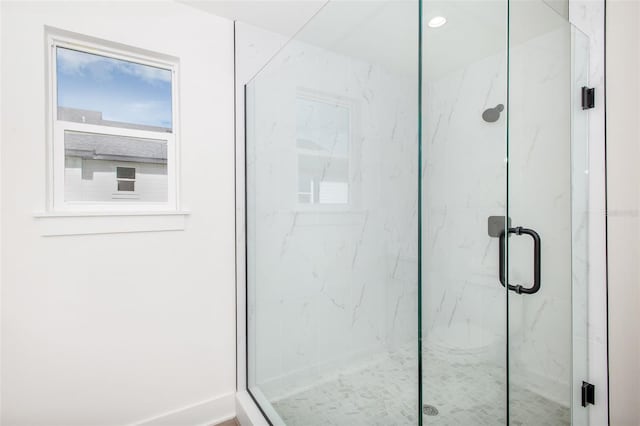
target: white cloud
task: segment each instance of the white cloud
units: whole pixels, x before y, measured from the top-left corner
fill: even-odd
[[[88,73],[98,80],[103,81],[112,79],[115,72],[119,72],[134,76],[152,84],[160,82],[171,82],[171,72],[168,70],[135,63],[111,58],[63,48],[57,48],[57,64],[61,72],[70,75],[84,75]]]

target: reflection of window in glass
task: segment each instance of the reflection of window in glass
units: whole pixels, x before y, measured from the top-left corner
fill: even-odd
[[[350,199],[349,176],[350,113],[349,108],[341,104],[307,98],[299,97],[297,103],[296,141],[298,162],[298,184],[297,201],[301,204],[348,204]]]
[[[151,208],[175,208],[175,179],[173,154],[175,150],[173,64],[158,66],[154,58],[127,58],[126,51],[113,56],[96,51],[94,46],[85,50],[69,46],[66,42],[53,40],[52,55],[54,96],[52,103],[55,113],[53,119],[53,161],[54,203],[55,208],[87,209],[114,206],[126,206],[126,202],[143,203]]]

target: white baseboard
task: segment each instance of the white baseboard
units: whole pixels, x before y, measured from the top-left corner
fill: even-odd
[[[236,415],[239,422],[242,426],[268,426],[268,423],[250,396],[247,391],[241,391],[236,394]]]
[[[135,423],[136,426],[208,426],[215,425],[224,421],[234,418],[236,414],[235,395],[235,391],[227,394],[181,408]]]

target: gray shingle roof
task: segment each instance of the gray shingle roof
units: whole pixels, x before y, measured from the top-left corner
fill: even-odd
[[[155,140],[111,135],[83,133],[72,131],[65,131],[65,156],[79,157],[87,159],[104,160],[111,160],[165,164],[167,163],[167,143]]]

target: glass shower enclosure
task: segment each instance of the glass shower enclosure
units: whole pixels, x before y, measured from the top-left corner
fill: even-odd
[[[247,389],[269,423],[295,425],[533,424],[537,425],[588,424],[587,411],[580,403],[582,380],[586,380],[587,182],[587,119],[581,103],[588,70],[588,39],[571,26],[562,10],[541,1],[459,1],[455,0],[339,1],[327,1],[294,37],[290,38],[245,86],[245,199],[247,326]]]

